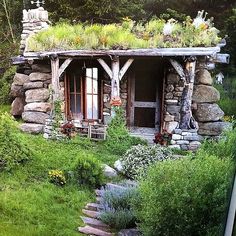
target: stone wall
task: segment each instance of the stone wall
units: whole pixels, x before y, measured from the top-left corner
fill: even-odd
[[[219,136],[222,132],[228,125],[228,123],[222,121],[224,113],[221,109],[217,104],[220,99],[220,93],[213,86],[213,80],[210,73],[205,69],[199,69],[196,74],[193,96],[193,108],[194,106],[193,114],[195,118],[198,123],[199,127],[198,133],[204,137]]]
[[[103,119],[105,124],[107,124],[110,122],[112,113],[111,110],[111,106],[110,102],[111,96],[111,80],[105,74],[103,81]],[[128,77],[126,76],[124,76],[120,83],[120,95],[122,103],[122,107],[124,110],[126,115],[127,108],[128,94]]]
[[[49,65],[34,64],[31,68],[31,73],[28,75],[17,73],[15,74],[11,88],[11,94],[14,98],[11,109],[11,114],[15,116],[22,116],[22,118],[25,123],[21,125],[21,129],[26,132],[33,133],[39,133],[43,132],[43,129],[46,119],[48,119],[51,111],[50,87],[51,79],[51,70]]]
[[[193,95],[193,101],[192,106],[193,116],[196,120],[198,124],[198,128],[194,130],[183,130],[179,129],[180,116],[181,102],[182,95],[184,88],[184,84],[177,73],[171,68],[167,76],[165,85],[164,108],[164,124],[163,128],[168,132],[173,134],[172,136],[171,147],[176,148],[187,150],[188,149],[193,150],[197,149],[200,145],[202,140],[209,137],[214,138],[221,134],[224,129],[228,126],[228,123],[222,121],[224,113],[216,103],[220,100],[220,94],[213,86],[213,80],[209,71],[204,68],[197,67]]]
[[[42,30],[43,29],[48,28],[49,24],[48,16],[48,12],[43,9],[45,8],[42,7],[37,8],[39,9],[27,10],[23,10],[23,20],[22,22],[23,26],[23,30],[21,36],[20,48],[20,52],[22,55],[27,46],[27,39],[28,39],[30,35],[34,34]]]

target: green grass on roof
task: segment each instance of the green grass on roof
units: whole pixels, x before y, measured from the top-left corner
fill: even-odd
[[[63,23],[52,26],[30,37],[28,42],[27,51],[41,51],[87,49],[123,49],[156,48],[169,48],[192,47],[208,47],[217,45],[221,39],[218,35],[219,31],[214,27],[210,21],[204,21],[196,27],[193,23],[194,21],[189,17],[187,17],[185,22],[181,23],[175,22],[173,20],[166,22],[161,19],[152,20],[145,24],[137,23],[129,19],[124,19],[123,23],[119,24],[111,24],[105,25],[97,24],[89,25],[83,24],[71,25]],[[164,34],[165,30],[164,28],[167,24],[171,25],[171,33]]]

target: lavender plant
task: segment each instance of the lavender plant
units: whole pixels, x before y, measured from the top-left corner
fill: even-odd
[[[115,187],[111,186],[106,186],[106,187],[102,189],[101,204],[102,206],[100,214],[100,219],[105,223],[118,230],[121,229],[133,227],[135,226],[136,219],[134,215],[133,211],[131,207],[131,204],[134,198],[137,198],[138,194],[135,186],[119,186]]]

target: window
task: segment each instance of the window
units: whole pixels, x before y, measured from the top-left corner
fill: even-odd
[[[89,119],[98,119],[98,69],[96,68],[87,68],[86,71],[86,112],[86,118]]]
[[[71,116],[74,119],[81,119],[94,120],[99,119],[99,95],[98,72],[98,68],[86,68],[85,75],[83,76],[72,74],[67,75],[65,82],[65,92],[66,90],[65,98],[67,102],[66,111],[67,117]]]

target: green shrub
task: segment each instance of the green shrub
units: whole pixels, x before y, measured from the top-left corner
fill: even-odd
[[[88,156],[80,155],[78,157],[75,169],[75,175],[77,179],[79,184],[84,184],[94,188],[97,187],[101,186],[104,180],[103,169],[100,162],[94,157],[92,156]]]
[[[102,190],[101,200],[102,210],[101,209],[100,214],[99,218],[105,223],[109,225],[113,228],[119,230],[119,229],[130,228],[135,226],[136,219],[134,215],[133,211],[131,208],[131,203],[133,199],[137,197],[137,188],[132,186],[126,187],[114,187],[108,186]]]
[[[114,153],[118,155],[122,155],[123,154],[131,147],[135,145],[142,144],[146,144],[146,141],[142,140],[139,138],[135,137],[131,137],[127,128],[125,120],[124,111],[122,108],[118,107],[119,108],[115,108],[115,115],[108,127],[107,132],[107,140],[106,145],[108,149],[109,150]]]
[[[185,158],[174,162],[168,161],[160,163],[154,166],[149,170],[147,178],[142,181],[139,186],[140,196],[140,200],[134,204],[136,214],[139,221],[139,226],[144,236],[170,236],[180,235],[185,236],[194,235],[198,236],[207,235],[220,235],[223,226],[222,222],[227,209],[227,192],[230,187],[231,183],[233,165],[232,160],[228,158],[224,159],[220,159],[214,156],[199,156],[195,159]]]
[[[131,178],[135,178],[142,174],[144,174],[149,166],[154,163],[159,161],[163,161],[169,159],[175,159],[175,157],[173,154],[172,150],[165,147],[163,147],[159,145],[147,146],[137,145],[128,150],[122,157],[121,160],[123,170],[122,170],[125,175]]]
[[[13,119],[9,114],[5,113],[0,113],[0,168],[5,168],[3,169],[9,170],[16,166],[17,165],[24,162],[29,159],[32,153],[31,152],[29,148],[22,138],[14,120]]]
[[[10,102],[10,90],[12,81],[16,70],[15,71],[15,67],[10,67],[4,74],[0,80],[0,104],[9,104]]]
[[[235,128],[231,130],[225,130],[227,131],[223,132],[218,141],[212,140],[206,140],[201,146],[201,147],[198,152],[199,155],[203,155],[205,154],[218,156],[219,158],[232,157],[236,158],[236,128]]]

